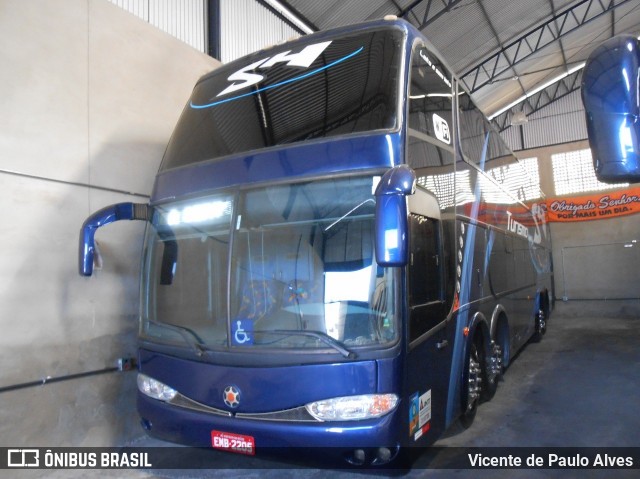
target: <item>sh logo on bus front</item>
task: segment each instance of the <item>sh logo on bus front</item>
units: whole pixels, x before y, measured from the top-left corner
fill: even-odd
[[[286,63],[286,66],[308,68],[331,43],[331,41],[327,41],[306,46],[299,53],[291,53],[291,49],[277,54],[272,57],[268,57],[255,62],[241,69],[230,75],[227,80],[232,83],[218,94],[217,98],[257,84],[263,80],[264,76],[253,71],[258,69],[262,70],[270,68],[279,63]]]

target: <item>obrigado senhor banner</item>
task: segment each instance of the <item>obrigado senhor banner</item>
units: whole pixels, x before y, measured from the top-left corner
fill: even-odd
[[[553,221],[560,222],[594,220],[622,216],[640,212],[640,187],[632,187],[614,192],[598,193],[568,198],[547,199],[547,207],[548,221]]]

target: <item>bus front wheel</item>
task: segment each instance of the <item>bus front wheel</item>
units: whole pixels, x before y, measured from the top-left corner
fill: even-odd
[[[483,373],[483,368],[484,360],[482,352],[483,350],[480,341],[480,336],[476,335],[474,339],[470,344],[466,362],[465,374],[463,377],[463,401],[462,406],[463,410],[459,420],[461,425],[465,428],[470,427],[474,420],[482,393]]]

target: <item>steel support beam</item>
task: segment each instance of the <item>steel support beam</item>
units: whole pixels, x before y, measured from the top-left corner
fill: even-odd
[[[462,80],[469,91],[474,93],[484,86],[492,82],[506,72],[512,71],[514,66],[581,27],[631,0],[621,0],[616,4],[611,0],[582,0],[521,36],[461,75]]]
[[[412,21],[408,18],[409,14],[413,15],[413,24],[421,31],[438,18],[456,8],[461,2],[469,0],[416,0],[398,13],[397,16]],[[424,4],[425,6],[425,10],[423,14],[418,13],[419,7]]]
[[[212,57],[219,60],[221,59],[221,50],[220,5],[220,0],[207,0],[206,5],[207,21],[206,19],[207,42],[207,54]]]
[[[494,126],[501,132],[505,130],[511,126],[511,121],[514,113],[522,111],[527,115],[531,115],[552,103],[573,92],[580,88],[583,69],[580,69],[542,90],[527,98],[503,113],[492,119]]]

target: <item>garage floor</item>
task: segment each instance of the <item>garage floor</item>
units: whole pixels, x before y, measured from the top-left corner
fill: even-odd
[[[467,430],[452,432],[438,442],[438,446],[553,447],[640,447],[640,419],[638,404],[640,397],[640,301],[626,302],[598,302],[558,303],[549,323],[547,334],[540,343],[527,345],[512,363],[492,400],[480,406],[474,424]],[[371,472],[351,472],[310,469],[287,469],[286,465],[255,458],[248,458],[212,451],[211,460],[224,469],[196,470],[129,471],[47,471],[46,477],[59,478],[97,476],[106,477],[147,478],[151,477],[174,478],[230,477],[237,478],[325,477],[328,473],[334,478],[361,478]],[[417,459],[413,470],[401,474],[408,478],[427,477],[512,477],[535,478],[558,477],[640,477],[640,470],[595,470],[591,469],[539,470],[470,470],[436,469],[447,462],[446,449],[437,453],[428,450]],[[145,438],[133,445],[142,447],[170,445],[150,438]],[[248,460],[253,469],[245,469]]]

